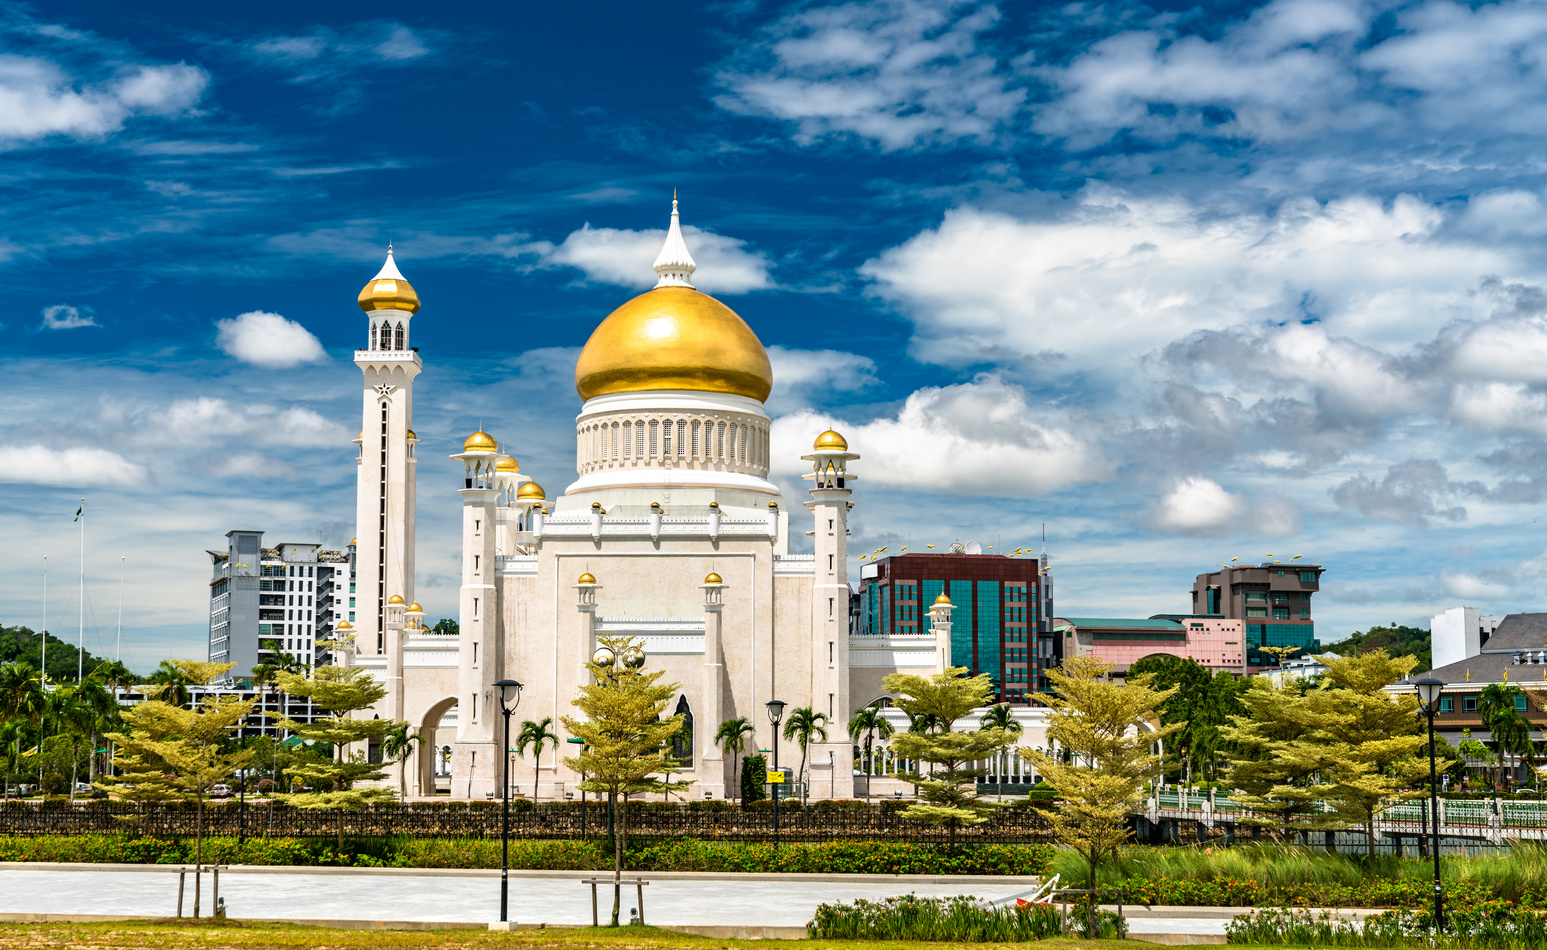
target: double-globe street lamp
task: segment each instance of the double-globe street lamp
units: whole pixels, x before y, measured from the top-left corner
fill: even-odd
[[[783,774],[779,767],[778,761],[778,750],[779,728],[786,704],[783,700],[772,699],[766,703],[766,708],[769,719],[773,727],[773,738],[772,747],[775,771],[779,773],[779,781],[772,783],[773,812],[774,824],[775,848],[777,849],[779,841],[779,791],[783,783]]]
[[[1431,771],[1431,819],[1430,824],[1431,846],[1434,863],[1434,901],[1433,918],[1436,932],[1442,932],[1444,927],[1439,834],[1438,784],[1436,764],[1434,721],[1438,708],[1438,701],[1445,684],[1443,680],[1431,676],[1418,679],[1414,684],[1422,704],[1422,710],[1427,719],[1429,752]]]
[[[502,868],[500,890],[500,922],[508,922],[508,865],[510,766],[510,720],[519,703],[522,684],[509,678],[494,682],[500,702],[503,724],[502,824]]]

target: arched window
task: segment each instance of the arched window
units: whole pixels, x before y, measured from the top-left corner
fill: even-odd
[[[678,763],[680,769],[691,769],[693,765],[693,716],[685,695],[682,695],[674,711],[682,717],[683,727],[672,739],[671,755]]]
[[[377,327],[374,321],[370,324],[370,329],[369,350],[377,350]]]
[[[405,332],[403,324],[401,322],[396,325],[395,334],[394,349],[399,350],[405,349]]]
[[[678,420],[677,425],[677,441],[678,449],[677,453],[679,457],[685,456],[687,452],[687,422],[684,420]]]
[[[623,455],[625,458],[630,457],[632,453],[633,433],[633,425],[632,421],[627,421],[622,424],[623,432]]]

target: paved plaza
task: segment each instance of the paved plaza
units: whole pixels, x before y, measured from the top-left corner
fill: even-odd
[[[384,919],[408,921],[484,921],[498,919],[499,872],[438,874],[330,872],[243,868],[222,872],[220,886],[230,916],[239,918]],[[934,883],[909,880],[853,882],[818,879],[749,880],[733,876],[682,878],[646,875],[646,921],[663,925],[801,926],[808,922],[819,903],[862,898],[874,900],[911,892],[924,896],[974,895],[992,901],[1029,893],[1029,884]],[[25,913],[172,916],[176,909],[177,874],[166,869],[86,870],[38,869],[11,865],[0,870],[0,913]],[[521,923],[590,924],[590,889],[577,878],[520,875],[513,875],[510,882],[511,918]],[[635,889],[624,888],[623,919],[635,902]],[[611,907],[609,889],[601,899],[604,913]],[[208,912],[210,878],[205,875],[205,908]],[[185,908],[191,911],[191,874]]]

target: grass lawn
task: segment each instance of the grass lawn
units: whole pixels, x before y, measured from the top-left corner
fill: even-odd
[[[993,945],[879,941],[787,940],[730,940],[689,936],[646,927],[559,929],[494,933],[476,930],[417,931],[361,931],[240,922],[173,922],[148,920],[144,922],[0,924],[0,950],[32,950],[55,947],[77,950],[271,950],[499,950],[547,950],[799,950],[945,950],[950,947],[969,947],[978,950],[999,946],[1009,950],[1134,950],[1155,945],[1135,941],[1052,939],[1029,943]]]

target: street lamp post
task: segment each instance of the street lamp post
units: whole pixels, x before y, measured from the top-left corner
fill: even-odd
[[[510,679],[503,679],[493,684],[498,691],[503,719],[503,745],[502,804],[502,869],[500,891],[500,922],[508,922],[508,853],[509,823],[510,719],[519,703],[522,684]]]
[[[1431,846],[1434,863],[1434,925],[1437,933],[1444,930],[1443,901],[1439,839],[1438,782],[1436,765],[1434,719],[1438,709],[1438,701],[1445,682],[1432,676],[1418,679],[1414,683],[1419,695],[1428,724],[1429,754],[1431,770],[1431,808],[1432,820],[1430,824]]]
[[[766,708],[769,719],[773,727],[773,741],[772,746],[775,770],[780,772],[780,781],[773,783],[773,807],[775,846],[776,850],[779,842],[779,791],[782,784],[783,776],[778,763],[778,747],[779,729],[786,703],[780,700],[772,699],[766,703]]]

